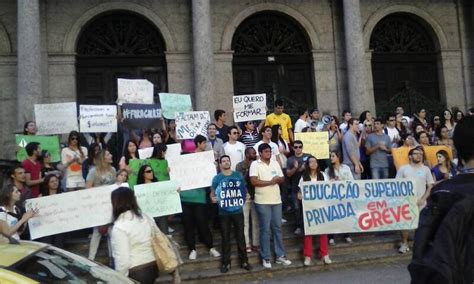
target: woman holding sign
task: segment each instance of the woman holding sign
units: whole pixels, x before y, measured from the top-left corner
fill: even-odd
[[[82,164],[87,158],[88,153],[87,148],[80,146],[79,141],[79,133],[76,131],[71,131],[68,138],[68,147],[64,148],[61,153],[61,161],[65,168],[66,185],[67,191],[71,191],[85,188],[85,182],[84,178],[82,174]]]
[[[328,179],[324,173],[320,171],[317,159],[313,156],[309,156],[305,163],[305,168],[299,183],[298,199],[302,201],[301,187],[302,189],[302,183],[308,181],[314,182],[317,181],[327,181]],[[304,266],[310,266],[312,261],[313,249],[312,241],[314,237],[311,235],[305,235],[304,240]],[[328,250],[328,237],[325,233],[324,235],[320,235],[319,242],[320,243],[319,250],[319,255],[325,264],[331,264],[332,262],[329,257]]]
[[[125,145],[126,145],[126,149],[124,149],[124,153],[119,162],[119,168],[122,169],[126,169],[131,174],[131,170],[128,166],[130,160],[133,159],[139,159],[139,157],[138,146],[136,142],[132,140],[128,140]]]

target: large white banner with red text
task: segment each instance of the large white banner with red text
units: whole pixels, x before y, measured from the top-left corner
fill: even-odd
[[[381,180],[366,180],[319,182],[304,182],[301,189],[303,208],[304,227],[306,235],[313,235],[335,233],[343,233],[415,229],[418,225],[419,211],[417,204],[417,193],[416,183],[408,179],[385,179]]]

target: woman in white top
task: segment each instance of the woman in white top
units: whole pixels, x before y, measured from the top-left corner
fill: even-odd
[[[61,162],[65,167],[65,171],[66,185],[67,191],[71,191],[79,189],[83,189],[85,186],[85,180],[82,174],[82,164],[86,161],[88,153],[87,148],[80,146],[79,141],[79,133],[76,131],[71,131],[68,138],[68,147],[64,148],[61,153]]]
[[[331,163],[329,167],[325,171],[325,173],[329,178],[332,182],[333,181],[354,180],[352,173],[350,169],[346,164],[342,164],[342,156],[340,151],[330,151],[330,159]],[[329,245],[335,245],[334,236],[333,234],[329,234]],[[345,233],[343,237],[344,237],[347,243],[352,243],[352,239],[350,238],[349,234]]]
[[[0,233],[13,238],[20,241],[20,236],[19,236],[24,229],[24,225],[27,223],[30,218],[34,217],[36,213],[34,210],[30,210],[21,216],[21,212],[19,208],[14,204],[19,201],[21,197],[21,193],[14,185],[8,185],[2,189],[0,193]]]
[[[326,176],[319,168],[317,159],[313,156],[309,156],[305,163],[305,167],[301,178],[299,184],[298,199],[302,201],[302,195],[301,191],[303,182],[312,181],[310,182],[321,181],[326,181],[328,180]],[[329,257],[328,242],[328,236],[325,234],[319,236],[319,256],[325,264],[331,264],[332,262]],[[313,237],[312,235],[305,235],[304,240],[304,266],[310,266],[312,261],[313,247],[312,243]]]
[[[126,187],[120,187],[112,192],[111,196],[114,224],[111,234],[112,253],[115,261],[115,270],[141,283],[153,283],[158,276],[158,270],[151,242],[152,230],[152,226],[156,226],[151,218],[142,213],[138,205],[133,191]]]

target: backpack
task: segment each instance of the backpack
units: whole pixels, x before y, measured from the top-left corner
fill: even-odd
[[[451,283],[455,284],[460,283],[474,283],[474,196],[466,196],[458,194],[445,190],[440,190],[432,193],[430,204],[423,209],[420,213],[420,219],[419,226],[415,234],[415,241],[412,260],[408,267],[412,279],[412,283],[428,283],[432,284],[441,283]]]

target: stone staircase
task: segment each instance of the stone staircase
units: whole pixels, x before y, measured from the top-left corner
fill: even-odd
[[[209,256],[208,250],[202,243],[197,243],[196,248],[198,257],[193,262],[187,259],[188,253],[182,232],[184,232],[178,218],[169,224],[174,230],[173,239],[180,244],[180,253],[184,261],[183,265],[180,269],[182,282],[193,283],[214,283],[263,280],[281,275],[287,275],[293,273],[305,273],[324,270],[332,270],[347,266],[366,265],[381,262],[390,262],[402,259],[408,260],[411,256],[410,252],[404,255],[398,254],[399,232],[366,233],[362,234],[351,234],[352,244],[345,243],[342,237],[335,236],[336,246],[329,246],[329,254],[333,264],[325,265],[316,258],[319,240],[317,236],[314,237],[314,254],[313,265],[309,267],[304,267],[302,251],[303,247],[303,237],[293,234],[295,227],[290,216],[286,216],[289,220],[282,225],[284,243],[287,257],[292,261],[292,265],[286,267],[272,263],[272,270],[264,269],[261,265],[258,253],[254,252],[248,254],[249,263],[253,266],[253,270],[249,272],[240,268],[235,241],[232,241],[231,270],[224,274],[220,273],[220,259]],[[89,238],[67,239],[65,249],[80,255],[88,256]],[[108,265],[109,261],[106,241],[103,237],[97,256],[96,261]],[[212,229],[214,245],[218,251],[221,251],[221,236],[218,230]],[[171,278],[167,275],[162,275],[156,283],[168,283]]]

